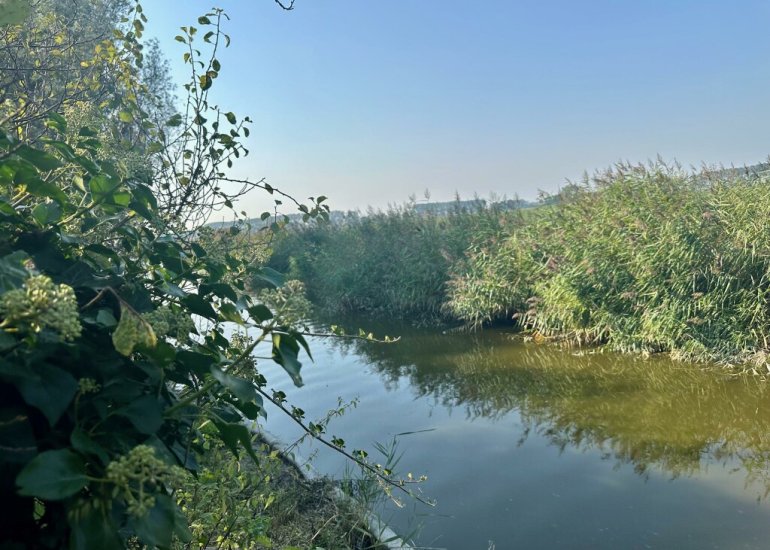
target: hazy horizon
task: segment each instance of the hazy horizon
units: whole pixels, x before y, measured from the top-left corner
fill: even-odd
[[[294,10],[286,13],[270,0],[251,2],[224,0],[220,4],[233,19],[224,25],[233,45],[219,56],[223,70],[212,92],[216,103],[255,120],[247,146],[252,153],[233,170],[236,175],[261,178],[298,197],[328,195],[332,209],[382,208],[428,190],[434,202],[492,194],[534,200],[539,189],[553,193],[567,182],[620,161],[643,162],[658,156],[687,166],[749,165],[764,161],[768,156],[767,130],[770,120],[765,91],[770,80],[770,39],[763,28],[770,15],[770,5],[756,0],[732,3],[683,1],[673,5],[659,1],[631,5],[607,0],[580,6],[567,1],[510,3],[499,0],[474,5],[458,0],[374,3],[298,0]],[[211,4],[197,0],[182,4],[166,2],[145,3],[149,34],[159,38],[180,85],[185,74],[181,46],[173,38],[180,26],[192,24]],[[258,194],[240,204],[252,217],[271,205],[271,197]]]

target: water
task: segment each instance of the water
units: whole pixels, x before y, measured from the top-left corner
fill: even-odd
[[[438,503],[435,508],[408,502],[404,509],[384,512],[396,531],[411,532],[415,519],[423,525],[416,542],[425,547],[460,549],[559,548],[767,548],[770,544],[770,509],[766,497],[770,483],[770,389],[759,380],[733,377],[660,358],[644,359],[606,353],[582,354],[524,342],[503,330],[468,334],[380,326],[377,333],[402,334],[399,344],[344,343],[318,339],[311,342],[315,363],[306,362],[303,368],[304,388],[295,388],[279,367],[264,367],[272,387],[285,389],[291,403],[303,407],[309,419],[321,417],[341,399],[360,398],[356,409],[333,421],[328,432],[345,438],[348,449],[364,448],[374,457],[373,442],[388,443],[397,433],[421,432],[399,437],[399,450],[405,451],[398,471],[429,476],[421,490]],[[299,436],[290,419],[270,410],[266,428],[285,443]],[[323,473],[341,475],[345,463],[337,454],[319,449],[312,464]],[[312,451],[305,446],[299,451],[306,456]]]

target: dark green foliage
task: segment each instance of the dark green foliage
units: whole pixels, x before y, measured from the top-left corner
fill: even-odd
[[[260,277],[267,282],[280,282],[272,271],[265,273],[254,258],[220,247],[211,255],[193,225],[178,223],[179,214],[205,212],[230,198],[215,188],[221,164],[230,162],[230,153],[246,154],[233,134],[219,151],[220,135],[203,122],[180,120],[180,134],[171,136],[169,126],[155,124],[135,100],[121,101],[137,93],[140,57],[132,56],[144,17],[137,5],[131,39],[109,41],[114,69],[127,78],[113,82],[118,89],[98,90],[110,106],[97,121],[101,133],[53,111],[59,107],[65,113],[90,96],[65,97],[61,103],[40,103],[35,127],[6,116],[9,127],[0,129],[0,441],[0,478],[4,513],[0,515],[0,546],[39,548],[119,548],[140,544],[168,549],[174,540],[189,540],[187,521],[178,508],[174,493],[197,468],[196,458],[212,437],[235,453],[255,458],[251,434],[241,421],[264,414],[259,390],[266,384],[250,354],[261,341],[278,341],[276,359],[300,383],[300,350],[307,345],[290,323],[251,295],[243,281]],[[118,158],[122,150],[105,148],[101,135],[126,132],[130,123],[146,132],[134,149],[150,172],[174,171],[191,180],[198,166],[207,166],[215,178],[196,184],[196,196],[164,179],[137,172]],[[202,89],[191,85],[190,118],[213,117]],[[250,327],[252,338],[247,344],[226,335],[225,322]],[[197,147],[176,164],[170,148],[181,141],[196,140]],[[209,13],[211,36],[220,37],[220,12]],[[36,101],[18,90],[19,103]],[[24,30],[3,28],[9,36]],[[198,49],[189,63],[198,63]]]
[[[17,154],[11,145],[2,152],[0,176],[7,212],[0,220],[0,283],[3,292],[0,301],[0,390],[3,422],[0,426],[3,495],[8,512],[1,519],[4,540],[37,546],[62,547],[107,548],[121,546],[132,537],[166,548],[174,536],[184,536],[186,524],[167,492],[174,487],[174,466],[193,467],[198,424],[211,420],[217,436],[236,453],[240,447],[251,453],[251,437],[239,419],[261,412],[262,401],[254,388],[265,381],[242,365],[257,342],[273,335],[280,340],[280,360],[299,383],[299,336],[280,324],[265,306],[252,301],[241,282],[223,283],[222,275],[240,268],[257,277],[259,268],[227,255],[221,259],[197,256],[192,243],[163,237],[161,220],[137,221],[132,201],[154,214],[157,206],[146,200],[145,186],[98,165],[88,149],[71,147],[72,162],[55,151],[48,153],[58,163],[38,162],[43,155]],[[154,481],[120,477],[110,469],[138,449],[146,449],[162,466]],[[44,182],[91,162],[97,169],[92,173],[81,173],[89,191],[68,188],[53,201]],[[222,335],[221,322],[234,320],[260,327],[262,334],[249,348],[235,347]],[[65,221],[40,224],[40,205],[56,204]],[[132,513],[132,493],[145,481],[147,499]],[[207,330],[198,339],[190,316],[196,312],[211,320],[197,325]],[[265,322],[249,319],[244,308],[256,308]],[[40,182],[39,186],[16,184],[22,176],[26,182]],[[217,289],[234,300],[212,294]],[[127,200],[114,200],[119,193],[127,195]],[[109,189],[98,182],[107,179]]]

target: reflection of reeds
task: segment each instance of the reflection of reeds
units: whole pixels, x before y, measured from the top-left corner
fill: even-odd
[[[412,389],[449,407],[463,408],[469,417],[499,418],[515,409],[529,430],[547,437],[556,445],[580,448],[597,448],[621,463],[631,463],[639,474],[655,467],[676,476],[691,474],[710,462],[738,461],[747,470],[751,482],[766,478],[763,468],[770,468],[770,388],[757,378],[728,376],[720,369],[705,371],[658,356],[649,359],[606,352],[575,355],[549,346],[523,343],[495,330],[477,334],[444,334],[428,331],[414,331],[392,346],[355,344],[355,351],[367,359],[388,384],[407,376]]]
[[[752,366],[766,370],[765,352],[768,347],[770,272],[770,178],[731,176],[730,181],[710,180],[704,174],[693,176],[659,163],[647,167],[622,165],[580,187],[572,186],[559,204],[532,212],[526,223],[515,226],[502,243],[488,243],[471,251],[467,272],[450,283],[450,306],[455,314],[475,324],[513,315],[521,325],[547,336],[565,336],[576,343],[604,343],[619,351],[672,351],[677,357],[701,360],[753,360]]]

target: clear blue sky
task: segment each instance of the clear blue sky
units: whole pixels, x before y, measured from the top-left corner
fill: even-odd
[[[294,11],[284,12],[270,0],[220,0],[232,20],[225,26],[233,44],[220,58],[224,67],[214,92],[220,105],[255,120],[249,144],[252,153],[237,169],[240,176],[267,177],[270,183],[302,197],[325,194],[336,209],[387,205],[430,190],[433,201],[450,200],[457,191],[464,197],[495,194],[534,199],[539,188],[552,192],[569,180],[621,160],[642,161],[658,156],[685,164],[750,164],[765,160],[770,150],[770,3],[765,0],[524,1],[508,0],[297,0]],[[182,77],[182,45],[172,41],[180,26],[189,24],[211,7],[210,1],[144,0],[149,35],[157,36]],[[269,201],[257,196],[242,205],[256,215]]]

